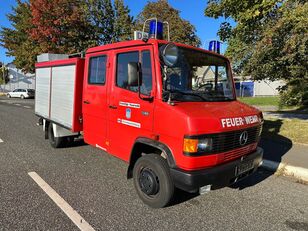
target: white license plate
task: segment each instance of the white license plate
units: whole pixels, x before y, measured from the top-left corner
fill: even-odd
[[[239,164],[236,168],[235,175],[237,176],[242,174],[252,169],[253,169],[254,165],[253,167],[253,160],[248,160],[250,161],[245,161]]]

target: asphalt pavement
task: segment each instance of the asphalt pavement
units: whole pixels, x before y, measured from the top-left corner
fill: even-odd
[[[177,197],[171,206],[161,209],[151,209],[142,203],[135,192],[132,180],[126,180],[126,163],[100,150],[77,141],[74,146],[57,150],[50,147],[48,140],[44,140],[44,134],[40,127],[36,125],[38,119],[34,114],[34,100],[7,99],[0,97],[0,230],[80,230],[60,208],[33,179],[29,176],[28,172],[35,172],[85,220],[94,230],[299,230],[308,231],[308,186],[300,184],[289,178],[273,176],[270,172],[261,171],[234,186],[216,190],[202,196],[188,194],[180,191],[176,192]]]

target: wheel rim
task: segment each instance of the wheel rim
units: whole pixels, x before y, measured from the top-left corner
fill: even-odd
[[[159,189],[159,181],[158,177],[152,169],[148,168],[144,168],[140,171],[139,180],[139,186],[142,192],[149,196],[152,196],[158,193]]]

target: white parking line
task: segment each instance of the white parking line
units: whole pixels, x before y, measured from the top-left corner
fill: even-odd
[[[0,143],[3,143],[4,142],[0,137]]]
[[[65,201],[56,191],[52,188],[35,172],[29,172],[28,174],[40,187],[61,209],[73,222],[80,230],[85,231],[93,231],[94,229]]]
[[[21,104],[13,104],[17,106],[21,106]]]
[[[31,109],[31,107],[29,106],[23,106],[24,108]]]

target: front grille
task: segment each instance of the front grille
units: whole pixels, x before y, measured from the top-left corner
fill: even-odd
[[[257,145],[257,143],[253,143],[234,150],[229,151],[224,153],[223,154],[222,162],[226,162],[231,160],[236,159],[249,153],[256,149]]]
[[[213,140],[213,148],[211,152],[213,154],[218,153],[222,153],[230,151],[236,149],[240,149],[238,148],[245,150],[245,147],[258,142],[259,138],[260,126],[256,126],[254,127],[248,128],[246,129],[228,132],[224,133],[216,134],[212,134],[211,137]],[[240,138],[241,134],[246,131],[247,131],[248,137],[247,142],[243,145],[240,144]]]

